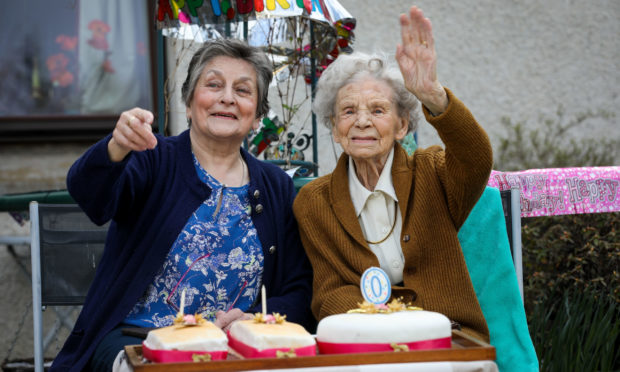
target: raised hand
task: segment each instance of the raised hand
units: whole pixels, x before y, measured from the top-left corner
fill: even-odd
[[[121,161],[130,151],[143,151],[155,148],[157,141],[152,132],[153,115],[150,111],[139,108],[134,108],[130,110],[123,112],[119,118],[113,131],[112,139],[108,142],[108,153],[111,160],[115,162]]]
[[[408,14],[401,14],[400,19],[402,44],[397,45],[396,58],[407,89],[412,92],[435,116],[441,113],[447,108],[448,100],[445,91],[437,79],[436,65],[437,61],[431,23],[429,19],[424,17],[422,10],[412,5]]]

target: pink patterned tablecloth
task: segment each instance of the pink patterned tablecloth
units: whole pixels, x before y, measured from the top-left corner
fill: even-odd
[[[573,214],[610,212],[620,212],[620,166],[614,166],[610,167],[553,168],[508,172],[492,171],[488,185],[503,190],[514,188],[520,189],[521,197],[521,217],[528,217]]]

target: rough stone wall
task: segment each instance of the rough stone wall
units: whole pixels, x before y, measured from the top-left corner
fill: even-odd
[[[570,0],[484,0],[480,1],[420,0],[416,2],[432,21],[439,61],[438,70],[439,80],[465,102],[488,132],[495,147],[503,133],[499,122],[503,116],[526,121],[527,125],[534,127],[540,123],[540,115],[553,116],[559,105],[563,106],[568,116],[590,110],[605,110],[616,115],[609,120],[591,120],[583,131],[575,135],[597,138],[620,138],[618,127],[620,66],[620,2],[615,0],[597,0],[590,2]],[[0,146],[0,194],[48,189],[63,188],[66,170],[85,148],[81,145],[54,145]],[[399,38],[398,14],[405,11],[412,2],[400,0],[339,0],[357,19],[355,49],[366,52],[381,51],[393,53]],[[0,341],[0,350],[8,350],[31,297],[30,282],[6,251],[6,247],[0,247],[0,326],[6,331]],[[329,131],[319,127],[320,173],[325,174],[332,169],[339,151],[331,142]],[[11,358],[32,356],[32,317],[28,313]],[[0,235],[28,235],[28,228],[17,225],[7,213],[0,213]],[[440,142],[433,129],[424,123],[420,126],[419,139],[421,147]],[[183,107],[175,104],[171,127],[175,133],[181,131],[185,124]],[[53,324],[53,313],[46,311],[46,326]],[[18,246],[18,252],[27,256],[27,249]],[[53,356],[57,348],[54,344],[47,355]]]

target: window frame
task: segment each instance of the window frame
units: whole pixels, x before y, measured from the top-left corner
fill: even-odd
[[[95,141],[112,132],[121,111],[114,114],[94,115],[75,114],[67,115],[60,114],[48,115],[26,115],[0,116],[0,143],[56,142],[79,141]],[[158,49],[164,47],[158,41],[158,36],[154,16],[154,7],[151,1],[143,0],[147,13],[147,30],[149,51],[148,56],[150,67],[150,72],[152,111],[157,122],[159,110],[159,95],[160,85],[158,77],[158,71],[164,61],[157,60],[159,55],[163,55]],[[155,124],[153,128],[154,132],[158,132],[158,128]]]

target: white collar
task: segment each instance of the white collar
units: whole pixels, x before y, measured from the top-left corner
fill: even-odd
[[[359,217],[365,205],[368,198],[372,193],[372,192],[362,185],[357,176],[352,158],[349,155],[349,167],[348,171],[349,185],[349,189],[356,214]],[[391,197],[394,201],[398,201],[395,192],[392,180],[391,170],[393,161],[394,151],[392,147],[381,173],[376,186],[375,187],[375,191],[380,191],[387,196]]]

